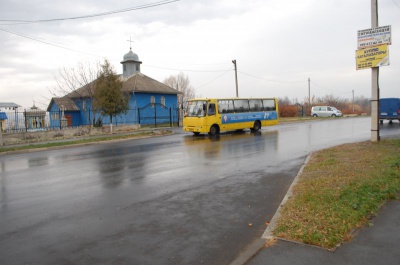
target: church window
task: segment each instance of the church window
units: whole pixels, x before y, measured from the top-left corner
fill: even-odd
[[[52,113],[51,115],[51,119],[54,120],[59,120],[59,113]]]

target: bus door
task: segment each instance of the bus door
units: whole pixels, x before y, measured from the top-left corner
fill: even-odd
[[[216,109],[216,104],[214,103],[208,103],[207,112],[207,126],[212,126],[214,124],[219,124],[219,121],[217,120]]]

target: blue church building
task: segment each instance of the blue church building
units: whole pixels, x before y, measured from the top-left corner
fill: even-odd
[[[140,66],[142,63],[137,55],[130,50],[128,53],[124,55],[121,62],[123,69],[123,73],[120,77],[122,84],[122,92],[129,94],[129,111],[125,114],[123,114],[113,117],[113,124],[151,124],[155,122],[167,122],[173,119],[172,123],[178,121],[178,96],[181,92],[145,75],[140,72]],[[92,107],[92,96],[96,88],[96,79],[90,83],[62,97],[54,97],[49,104],[47,110],[50,115],[50,127],[61,127],[87,125],[100,121],[104,124],[109,124],[110,121],[108,116],[102,116],[94,111]]]

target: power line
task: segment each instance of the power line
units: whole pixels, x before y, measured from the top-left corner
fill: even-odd
[[[162,67],[154,66],[143,64],[143,66],[147,66],[148,67],[161,69],[172,70],[182,71],[189,72],[224,72],[228,70],[194,70],[182,69],[172,68]]]
[[[270,82],[283,83],[304,83],[308,81],[281,81],[273,80],[261,77],[260,77],[253,75],[245,73],[241,71],[237,71],[240,73],[254,78],[265,80]]]
[[[392,1],[396,6],[400,8],[400,5],[399,4],[394,1],[396,0],[392,0]]]
[[[334,90],[332,89],[326,88],[316,83],[311,81],[312,84],[321,88],[325,90],[329,90],[329,91],[342,93],[346,94],[348,93],[352,93],[352,91],[347,92]]]
[[[92,14],[80,16],[61,18],[46,19],[34,20],[10,20],[0,19],[0,22],[12,22],[8,24],[0,24],[1,25],[25,24],[30,23],[38,23],[53,22],[58,21],[73,20],[89,18],[103,16],[126,12],[138,10],[164,5],[176,2],[181,0],[164,0],[162,1],[156,2],[139,6],[126,8],[112,11],[109,11],[101,13]]]
[[[214,79],[202,85],[197,87],[197,88],[201,88],[206,86],[210,84],[218,79],[227,73],[228,72],[233,70],[231,69],[229,69],[227,70],[220,75],[218,76]]]
[[[59,44],[43,39],[16,32],[11,31],[3,28],[0,28],[1,31],[11,34],[15,35],[35,41],[48,45],[55,47],[60,48],[74,52],[75,52],[101,58],[105,58],[106,57],[102,56],[82,51],[77,50],[63,46]],[[185,69],[171,68],[154,66],[143,64],[143,66],[154,68],[169,70],[183,71],[186,72],[224,72],[227,70],[193,70]]]
[[[6,29],[0,28],[1,31],[15,35],[32,40],[48,45],[64,49],[75,52],[89,55],[97,57],[104,58],[104,57],[97,55],[81,51],[62,46],[62,45],[54,43],[52,43],[49,41],[26,35],[21,33],[10,31]]]

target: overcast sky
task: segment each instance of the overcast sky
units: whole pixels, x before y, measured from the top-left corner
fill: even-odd
[[[318,97],[328,95],[351,99],[353,89],[356,96],[371,97],[371,69],[356,71],[355,54],[357,47],[357,30],[371,28],[371,0],[185,0],[171,2],[156,0],[0,0],[0,102],[14,102],[26,108],[35,105],[44,109],[48,106],[51,96],[49,92],[56,87],[55,77],[60,69],[74,67],[81,62],[97,62],[107,58],[118,73],[122,73],[121,59],[129,50],[130,45],[129,38],[133,39],[132,48],[142,62],[141,72],[161,82],[167,77],[182,72],[188,76],[198,96],[207,97],[232,97],[236,95],[233,59],[237,60],[239,91],[239,97],[286,97],[303,101],[308,95],[308,78],[311,78],[311,95]],[[392,25],[392,44],[389,48],[390,66],[380,67],[380,97],[400,97],[400,0],[380,0],[379,5],[379,26]],[[16,23],[7,20],[29,21],[78,17],[146,6],[151,4],[157,4],[152,7],[88,18],[31,23]]]

